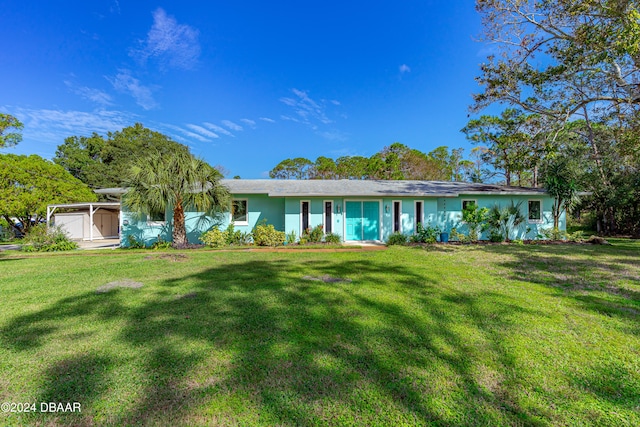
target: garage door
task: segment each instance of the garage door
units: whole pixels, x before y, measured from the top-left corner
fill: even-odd
[[[346,240],[379,240],[379,201],[347,201],[345,210],[346,218]]]
[[[54,215],[54,222],[56,226],[59,226],[66,231],[71,239],[82,239],[84,236],[83,228],[83,224],[84,214],[80,213],[78,214],[60,214]]]

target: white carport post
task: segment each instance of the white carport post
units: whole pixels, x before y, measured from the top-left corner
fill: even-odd
[[[93,206],[90,202],[89,206],[90,214],[90,233],[89,233],[91,243],[93,240],[93,228],[94,222],[93,218],[94,214]]]
[[[54,212],[55,212],[56,208],[55,206],[51,207],[52,206],[47,206],[47,217],[46,221],[47,227],[48,229],[50,226],[50,219]]]

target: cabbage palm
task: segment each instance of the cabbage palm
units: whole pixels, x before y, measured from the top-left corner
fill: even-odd
[[[178,150],[169,155],[154,152],[135,161],[128,182],[128,190],[123,200],[123,204],[133,211],[138,213],[165,212],[169,208],[173,209],[172,246],[177,247],[183,247],[188,244],[185,223],[185,207],[210,216],[229,210],[230,200],[228,190],[219,181],[222,177],[220,173],[203,160],[195,157],[186,150]]]

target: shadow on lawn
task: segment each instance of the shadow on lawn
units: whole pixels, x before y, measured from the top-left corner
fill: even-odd
[[[210,422],[202,413],[211,414],[219,424],[233,424],[244,410],[254,414],[253,421],[268,424],[316,425],[321,424],[440,424],[483,425],[500,423],[536,425],[550,413],[542,406],[520,407],[516,395],[521,386],[513,356],[503,344],[511,328],[509,316],[528,311],[502,295],[457,293],[442,289],[426,270],[418,272],[369,260],[295,263],[283,259],[266,262],[262,260],[221,263],[202,272],[138,291],[120,290],[101,295],[92,292],[55,302],[50,308],[16,318],[1,331],[4,342],[17,351],[38,348],[67,324],[89,319],[120,329],[119,342],[137,350],[142,367],[134,401],[124,410],[91,407],[98,399],[113,399],[119,385],[109,385],[109,373],[123,363],[115,357],[85,352],[53,363],[44,374],[39,401],[75,401],[83,403],[83,414],[59,415],[59,422],[75,424],[196,424]],[[325,283],[301,279],[310,274],[354,279],[349,283]],[[391,276],[397,284],[393,299],[383,291]],[[460,329],[461,322],[472,330],[475,338]],[[127,297],[140,298],[141,304],[127,304]],[[482,301],[488,298],[492,300],[490,308]],[[487,363],[478,367],[478,359]],[[434,371],[445,372],[439,378]]]
[[[510,256],[510,260],[502,262],[502,266],[507,268],[510,279],[539,284],[555,289],[558,297],[570,299],[586,310],[599,314],[624,320],[624,331],[636,335],[640,335],[640,263],[637,244],[627,244],[620,247],[584,246],[572,246],[568,248],[557,247],[541,247],[534,251],[516,247],[496,247],[492,251]]]

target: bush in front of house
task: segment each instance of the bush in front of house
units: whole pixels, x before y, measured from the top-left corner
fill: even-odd
[[[411,241],[415,243],[427,243],[431,244],[437,242],[437,237],[441,231],[439,227],[434,227],[430,225],[425,226],[421,223],[418,223],[416,233],[411,237]]]
[[[284,244],[285,240],[285,233],[281,231],[276,230],[272,224],[267,225],[267,224],[263,222],[255,227],[252,234],[254,243],[258,246],[279,246]]]
[[[342,240],[340,235],[333,233],[329,233],[325,235],[325,242],[329,244],[340,244]]]
[[[388,246],[397,245],[404,245],[408,242],[408,237],[405,235],[399,232],[394,232],[396,233],[391,234],[388,239],[386,243]]]
[[[217,248],[224,247],[227,243],[227,233],[222,231],[216,226],[210,230],[202,234],[199,239],[201,241],[206,245],[210,247]]]
[[[21,249],[26,252],[41,252],[64,251],[76,249],[79,248],[77,244],[69,239],[65,231],[58,227],[48,227],[47,224],[42,223],[32,227],[31,228],[23,240],[23,245]]]

